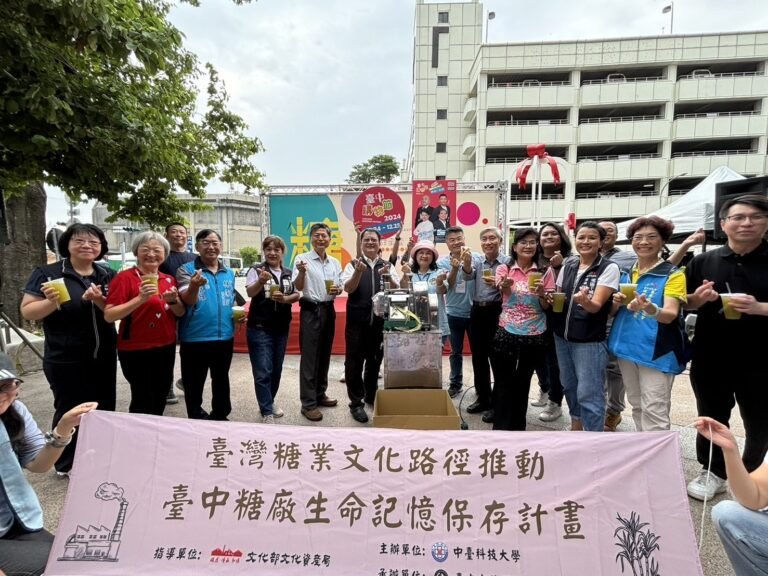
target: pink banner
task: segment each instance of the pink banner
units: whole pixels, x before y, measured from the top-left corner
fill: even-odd
[[[94,411],[84,417],[69,492],[47,569],[47,576],[71,575],[268,574],[272,575],[399,576],[637,574],[702,575],[681,468],[677,433],[430,432],[364,428],[347,429],[208,422]]]

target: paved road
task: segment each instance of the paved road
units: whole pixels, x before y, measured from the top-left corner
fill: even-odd
[[[329,395],[340,400],[339,408],[324,410],[325,419],[319,423],[310,423],[300,415],[298,393],[298,356],[289,356],[286,360],[281,391],[278,396],[278,404],[285,410],[286,416],[279,420],[281,424],[317,426],[321,427],[334,426],[358,427],[346,407],[346,389],[338,380],[343,373],[343,357],[334,357],[331,365]],[[673,404],[672,417],[673,427],[680,432],[682,451],[682,464],[686,476],[689,480],[697,475],[699,466],[695,459],[694,445],[695,433],[689,426],[696,417],[695,405],[687,376],[683,375],[676,380],[673,390]],[[232,420],[247,422],[259,422],[260,418],[253,390],[253,380],[247,355],[236,353],[231,371],[233,409]],[[52,531],[56,530],[68,483],[51,473],[42,475],[36,474],[30,476],[41,499],[46,515],[46,526]],[[52,415],[52,397],[42,372],[25,375],[22,397],[42,427],[46,428]],[[704,540],[700,550],[705,576],[728,576],[733,574],[707,513]],[[536,418],[542,408],[529,407],[528,416],[528,428],[532,430],[561,430],[567,425],[566,417],[551,423],[543,423]],[[127,411],[129,396],[128,384],[118,373],[118,410]],[[699,527],[702,510],[701,503],[691,500],[691,517],[698,538]],[[490,429],[489,425],[483,423],[478,415],[464,414],[471,429]],[[167,408],[166,416],[185,417],[183,402]],[[634,430],[630,414],[626,411],[618,432]],[[743,439],[744,432],[740,419],[734,418],[733,431]],[[464,370],[466,381],[472,382],[472,365],[467,359]],[[475,399],[471,390],[464,400],[464,407]],[[448,363],[445,357],[443,371],[447,375]],[[538,387],[533,384],[531,397],[537,393]]]

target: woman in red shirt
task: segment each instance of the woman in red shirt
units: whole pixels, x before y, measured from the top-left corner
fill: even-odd
[[[159,267],[169,254],[170,248],[168,241],[159,233],[149,231],[137,235],[132,244],[132,250],[137,259],[137,266],[119,273],[110,284],[104,312],[105,319],[109,322],[121,321],[118,336],[118,355],[123,373],[130,385],[131,393],[130,412],[159,415],[163,414],[168,393],[172,384],[175,360],[176,318],[184,315],[185,308],[177,292],[175,277],[159,272]]]

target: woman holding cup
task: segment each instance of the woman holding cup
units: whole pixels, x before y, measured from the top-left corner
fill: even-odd
[[[551,315],[561,379],[571,415],[571,430],[604,431],[605,409],[604,380],[608,357],[606,341],[606,327],[612,304],[612,294],[618,290],[620,271],[618,265],[601,256],[600,251],[607,232],[595,222],[589,220],[579,225],[576,231],[575,247],[579,257],[567,260],[560,270],[556,284],[556,291],[565,293],[566,299],[564,312]]]
[[[538,418],[543,421],[547,422],[556,420],[562,416],[563,387],[561,383],[556,351],[551,327],[552,323],[551,318],[547,322],[548,328],[545,336],[547,340],[545,356],[537,365],[535,370],[539,381],[539,397],[531,402],[531,406],[544,407]],[[572,249],[571,242],[562,226],[553,222],[546,222],[539,228],[539,237],[538,270],[545,273],[550,270],[555,279],[565,260],[571,255]],[[552,307],[546,311],[547,315],[563,312],[564,294],[556,292],[553,296]]]
[[[58,250],[64,260],[34,269],[26,285],[21,305],[21,314],[26,320],[42,322],[45,338],[43,369],[54,396],[54,427],[64,414],[76,406],[85,402],[98,402],[101,410],[114,410],[116,394],[116,340],[114,326],[105,321],[103,313],[108,286],[115,274],[107,267],[96,264],[109,250],[103,231],[94,225],[77,223],[69,226],[59,239]],[[63,451],[55,466],[59,475],[67,475],[71,469],[77,437]]]
[[[609,351],[618,358],[628,400],[633,408],[633,417],[637,431],[670,430],[671,389],[674,377],[685,369],[685,338],[680,307],[686,302],[686,282],[684,273],[660,256],[674,229],[674,223],[656,216],[637,218],[627,229],[627,235],[637,256],[637,260],[629,275],[622,274],[622,288],[628,285],[634,287],[635,295],[631,298],[622,290],[613,295],[615,317],[609,339]]]
[[[444,347],[450,335],[443,294],[438,293],[438,287],[443,285],[446,281],[445,272],[438,269],[437,264],[439,254],[431,241],[420,241],[413,245],[410,251],[410,262],[403,265],[401,269],[402,277],[400,281],[401,288],[407,289],[410,282],[427,282],[429,294],[438,294],[438,316],[441,335],[441,341]]]
[[[266,236],[262,242],[263,262],[250,268],[246,280],[246,292],[251,299],[247,323],[247,339],[257,399],[264,424],[274,424],[274,418],[282,417],[285,413],[273,403],[279,388],[291,320],[291,312],[292,304],[298,301],[300,294],[294,287],[291,269],[282,265],[287,246],[279,236]]]
[[[159,267],[169,254],[171,246],[162,234],[151,231],[146,231],[137,235],[132,241],[132,251],[137,259],[137,265],[118,274],[111,284],[104,312],[105,319],[109,322],[121,321],[117,346],[122,371],[131,388],[130,413],[163,415],[169,391],[172,385],[176,352],[176,318],[184,315],[185,308],[179,297],[175,278],[159,271]]]
[[[543,360],[546,348],[546,334],[547,324],[544,309],[548,304],[544,296],[544,290],[555,288],[551,273],[543,277],[538,268],[538,232],[532,228],[523,228],[515,231],[511,254],[511,263],[499,265],[496,269],[496,283],[502,294],[502,309],[499,319],[499,324],[491,346],[490,358],[494,373],[502,376],[502,381],[496,381],[493,395],[494,409],[493,429],[521,431],[526,429],[526,417],[531,377],[537,364]]]

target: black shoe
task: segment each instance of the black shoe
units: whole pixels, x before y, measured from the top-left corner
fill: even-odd
[[[462,385],[456,386],[451,385],[448,389],[449,397],[453,398],[460,394],[462,390],[463,386]]]
[[[489,424],[494,422],[494,418],[495,414],[493,409],[490,409],[485,412],[482,417],[482,421]]]
[[[368,423],[369,419],[363,407],[364,406],[357,406],[351,408],[351,412],[352,416],[357,422],[362,423]]]
[[[477,400],[469,405],[466,410],[469,414],[474,414],[490,410],[490,405],[480,401],[481,400]]]

